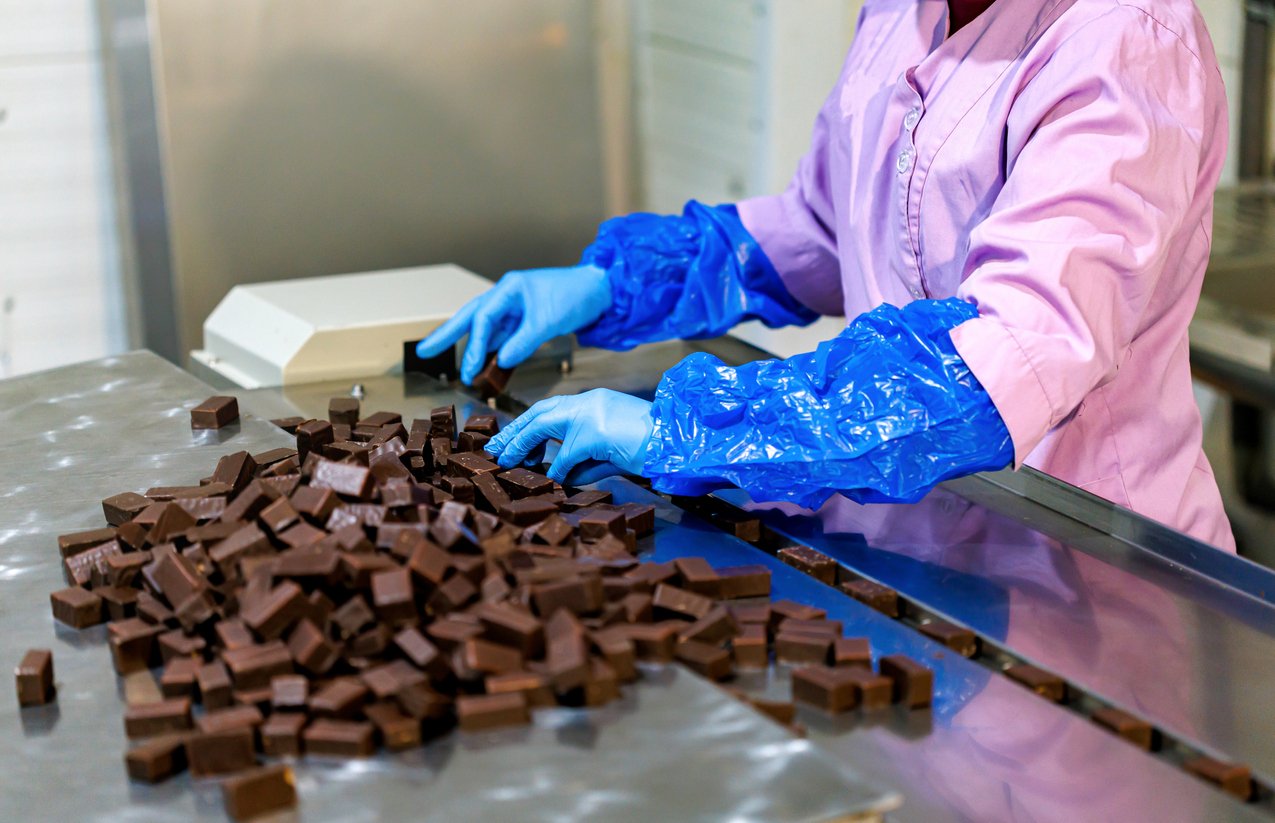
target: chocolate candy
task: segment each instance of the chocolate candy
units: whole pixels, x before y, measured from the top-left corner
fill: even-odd
[[[499,466],[481,454],[475,453],[463,453],[452,453],[447,459],[447,467],[451,473],[470,478],[480,474],[495,473],[499,471]]]
[[[948,648],[967,658],[971,658],[978,653],[978,640],[975,634],[967,628],[939,620],[935,620],[918,627],[921,633],[938,641]]]
[[[306,753],[314,755],[332,755],[348,757],[368,757],[375,753],[375,727],[370,722],[326,719],[318,719],[305,728],[302,734]]]
[[[201,701],[206,710],[210,710],[224,707],[230,705],[232,690],[232,683],[229,671],[221,661],[214,661],[199,667],[196,673],[196,681]]]
[[[296,430],[296,439],[298,455],[304,465],[307,458],[311,453],[321,452],[323,448],[335,442],[332,424],[326,421],[310,420],[298,426]]]
[[[102,502],[103,511],[107,522],[112,526],[119,526],[131,520],[148,506],[151,501],[147,498],[132,492],[126,492],[106,498]]]
[[[889,588],[869,580],[857,580],[840,584],[841,590],[855,599],[892,618],[897,618],[899,614],[899,604],[897,592]]]
[[[550,493],[553,489],[553,481],[547,477],[524,468],[515,468],[498,474],[497,479],[508,492],[510,497],[515,500]]]
[[[124,723],[126,735],[131,739],[155,736],[161,734],[191,729],[191,701],[187,696],[153,703],[130,706],[125,710]]]
[[[1228,763],[1205,756],[1190,759],[1183,763],[1183,769],[1220,787],[1228,793],[1246,802],[1252,798],[1253,785],[1249,768],[1243,765]]]
[[[497,356],[494,352],[489,357],[484,366],[472,382],[472,386],[479,394],[482,399],[486,400],[498,396],[504,392],[513,373],[513,369],[502,369],[497,362]]]
[[[740,634],[731,640],[731,648],[736,665],[742,668],[765,668],[769,662],[766,631],[764,625],[752,624],[742,624],[740,630]]]
[[[297,712],[279,712],[271,715],[262,725],[259,730],[264,754],[274,757],[301,755],[301,735],[308,719],[305,714]]]
[[[717,646],[692,640],[682,640],[676,647],[675,657],[693,671],[710,680],[723,680],[732,673],[730,652]]]
[[[291,769],[284,765],[271,765],[230,777],[222,782],[223,802],[227,815],[234,820],[245,820],[296,806],[297,800],[294,777]]]
[[[807,547],[802,546],[781,549],[777,554],[778,558],[785,563],[812,577],[828,585],[835,585],[838,567],[835,561],[823,554]]]
[[[909,708],[922,708],[931,705],[933,693],[933,674],[931,670],[903,655],[889,655],[881,658],[879,662],[880,674],[893,680],[893,701],[902,703]],[[851,668],[844,671],[855,671]]]
[[[860,689],[854,676],[855,669],[840,669],[817,665],[795,669],[792,674],[792,692],[794,700],[812,705],[834,714],[851,710],[859,706],[861,698]]]
[[[1097,710],[1093,713],[1092,717],[1095,722],[1142,749],[1146,751],[1151,751],[1157,746],[1157,736],[1151,725],[1134,716],[1115,708],[1105,707]]]
[[[50,599],[53,617],[60,622],[77,629],[97,625],[103,621],[104,610],[102,600],[98,595],[79,587],[72,587],[50,593]]]
[[[497,694],[472,696],[464,696],[457,699],[456,706],[460,728],[464,731],[473,732],[512,726],[526,725],[530,720],[526,696],[520,692],[509,692]]]
[[[108,527],[62,535],[58,537],[58,547],[62,558],[68,558],[115,539],[117,529]]]
[[[31,649],[26,652],[15,670],[15,679],[18,702],[20,706],[34,706],[47,704],[55,699],[56,693],[54,682],[52,651],[45,649]]]
[[[316,487],[330,489],[339,494],[361,500],[370,498],[374,480],[369,470],[355,465],[320,459],[314,470],[310,483]]]
[[[360,403],[358,399],[353,397],[335,397],[330,400],[328,406],[328,420],[333,424],[342,424],[352,426],[358,423],[360,411]]]
[[[717,569],[718,587],[717,597],[721,599],[734,599],[769,596],[771,585],[771,574],[769,569],[759,565],[747,565]]]
[[[189,767],[192,774],[197,777],[226,774],[242,771],[257,765],[254,747],[254,731],[252,726],[240,725],[223,730],[194,733],[186,739],[186,750]]]
[[[1058,703],[1063,702],[1066,698],[1066,683],[1059,677],[1049,672],[1029,664],[1017,664],[1006,669],[1005,674],[1012,679],[1030,689],[1045,699]]]
[[[832,650],[832,664],[838,667],[855,666],[871,670],[871,658],[869,642],[867,638],[854,638],[838,637],[834,639]]]
[[[208,429],[218,429],[235,421],[240,417],[236,398],[228,396],[213,396],[191,409],[191,428],[195,430]]]
[[[655,587],[652,603],[657,617],[663,615],[695,620],[705,617],[713,608],[713,601],[709,598],[666,584],[660,584]]]
[[[186,747],[187,735],[178,733],[150,739],[126,752],[125,757],[126,770],[130,778],[141,782],[154,783],[160,782],[185,770],[187,766]]]

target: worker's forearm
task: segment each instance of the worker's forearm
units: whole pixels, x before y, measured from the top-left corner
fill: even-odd
[[[837,491],[861,502],[914,501],[944,479],[1009,465],[1013,452],[1010,435],[992,401],[955,351],[948,331],[978,314],[972,304],[953,299],[942,301],[918,301],[901,310],[885,305],[856,319],[842,334],[810,353],[783,360],[760,361],[733,368],[706,354],[691,355],[663,377],[653,405],[654,428],[644,470],[660,491],[697,494],[713,484],[731,483],[760,499],[789,501],[815,509]]]
[[[681,216],[634,214],[604,222],[594,243],[586,250],[582,262],[605,269],[612,292],[612,307],[600,320],[577,333],[581,344],[624,351],[642,343],[679,338],[692,339],[719,336],[743,321],[757,319],[772,327],[808,324],[818,317],[790,294],[772,265],[743,226],[733,206],[708,207],[691,200]]]

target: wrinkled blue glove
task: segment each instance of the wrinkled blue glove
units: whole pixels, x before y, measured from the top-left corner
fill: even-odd
[[[744,321],[758,319],[771,328],[810,324],[819,316],[796,300],[788,291],[774,267],[742,223],[734,204],[711,207],[689,200],[680,217],[638,213],[603,222],[594,243],[585,250],[582,261],[606,270],[611,292],[610,308],[591,325],[576,332],[581,345],[625,351],[643,343],[672,339],[694,339],[720,336]]]
[[[461,362],[461,381],[469,385],[481,369],[489,351],[498,349],[497,363],[501,368],[511,368],[523,362],[549,339],[570,333],[597,320],[610,307],[611,291],[604,269],[585,264],[573,267],[509,272],[490,290],[468,302],[459,312],[417,345],[417,356],[424,358],[433,357],[468,333],[469,340]]]
[[[640,474],[652,433],[651,402],[607,389],[597,389],[579,395],[552,397],[537,403],[493,437],[485,447],[503,468],[513,468],[527,461],[540,462],[534,456],[549,439],[561,440],[562,444],[547,473],[550,478],[565,485],[585,485],[617,473]]]
[[[838,491],[858,502],[916,502],[943,479],[1009,466],[1014,454],[1010,435],[992,400],[954,348],[949,330],[978,315],[975,306],[959,299],[915,301],[901,310],[886,304],[855,319],[842,334],[811,352],[783,360],[758,361],[733,368],[704,353],[691,355],[663,376],[652,409],[654,427],[643,472],[661,492],[698,495],[729,484],[738,486],[760,501],[789,501],[813,510]]]

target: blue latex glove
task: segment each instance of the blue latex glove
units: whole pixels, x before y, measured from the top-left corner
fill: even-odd
[[[559,396],[540,401],[494,436],[485,447],[502,467],[507,469],[523,464],[550,439],[561,440],[562,444],[547,473],[550,478],[565,485],[584,485],[618,473],[639,474],[642,469],[652,431],[651,402],[607,389],[598,389],[574,396]]]
[[[917,301],[901,310],[887,304],[859,317],[841,334],[812,352],[783,360],[760,361],[733,368],[706,354],[691,355],[664,375],[652,408],[654,426],[644,470],[657,490],[675,494],[698,494],[732,483],[761,501],[788,501],[814,510],[837,490],[858,502],[915,502],[942,480],[1009,465],[1014,454],[1010,434],[990,398],[950,342],[949,330],[978,315],[975,306],[962,300]]]
[[[742,224],[734,205],[708,207],[690,200],[679,217],[637,213],[603,222],[594,243],[585,252],[582,260],[606,270],[611,292],[610,308],[594,324],[577,332],[581,345],[627,351],[640,344],[670,339],[693,339],[720,336],[745,320],[758,319],[771,328],[812,323],[819,316],[792,297],[768,258]]]
[[[511,368],[523,362],[549,339],[574,332],[598,319],[610,307],[611,293],[605,270],[592,265],[585,264],[574,267],[509,272],[490,290],[467,303],[459,312],[417,345],[417,355],[423,358],[434,357],[468,333],[469,340],[461,362],[461,381],[470,385],[484,364],[489,351],[498,349],[497,362],[501,368]]]

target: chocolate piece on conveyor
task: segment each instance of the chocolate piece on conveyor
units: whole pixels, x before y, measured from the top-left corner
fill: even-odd
[[[771,615],[770,630],[775,631],[784,622],[788,620],[809,621],[826,619],[826,610],[802,604],[788,599],[773,601],[770,605]]]
[[[185,770],[187,763],[185,747],[187,735],[180,733],[176,733],[147,740],[126,752],[125,757],[126,770],[131,780],[149,783],[160,782]]]
[[[698,674],[708,679],[717,681],[725,679],[732,673],[731,656],[727,650],[717,646],[692,640],[685,640],[677,645],[675,653],[676,659]]]
[[[1245,802],[1251,799],[1253,792],[1253,784],[1250,770],[1247,766],[1220,761],[1206,756],[1200,756],[1186,761],[1182,765],[1185,770],[1218,786],[1228,793]]]
[[[497,478],[507,491],[512,499],[517,500],[549,493],[553,491],[553,481],[543,475],[524,468],[515,468],[510,470],[499,473]]]
[[[166,663],[160,678],[160,685],[161,691],[165,697],[170,698],[192,697],[195,693],[195,686],[197,673],[202,661],[195,658],[182,656],[169,659]]]
[[[326,421],[316,420],[309,420],[296,428],[296,442],[299,459],[304,463],[309,454],[322,452],[323,448],[335,442],[332,424]]]
[[[186,745],[188,763],[192,775],[198,777],[227,774],[243,771],[257,765],[254,747],[254,728],[246,725],[217,731],[194,733],[187,738]]]
[[[856,600],[892,618],[896,618],[900,615],[898,593],[894,590],[869,580],[856,580],[840,584],[840,589]]]
[[[463,643],[458,652],[460,661],[456,668],[483,674],[501,674],[523,669],[524,661],[522,654],[516,649],[477,638],[471,638]]]
[[[335,665],[339,656],[337,650],[318,627],[311,620],[303,619],[293,629],[287,640],[287,648],[296,664],[305,670],[315,675],[323,675]]]
[[[561,517],[556,512],[529,529],[529,533],[532,542],[549,546],[561,546],[569,541],[574,532],[571,526]]]
[[[436,678],[442,678],[448,671],[446,662],[436,646],[413,625],[403,629],[393,637],[392,642],[396,649],[417,668]]]
[[[655,587],[652,603],[657,619],[663,614],[690,620],[698,620],[708,614],[714,606],[712,599],[666,584],[661,584]]]
[[[355,425],[359,422],[360,402],[356,397],[331,397],[328,406],[328,421],[333,424]]]
[[[52,651],[45,649],[31,649],[26,652],[16,668],[15,675],[17,698],[20,706],[32,706],[43,705],[53,701],[56,696],[54,677]]]
[[[502,485],[493,474],[485,473],[473,477],[471,481],[476,493],[476,502],[481,508],[492,513],[499,513],[513,501]]]
[[[728,610],[721,606],[714,606],[708,613],[679,633],[679,641],[697,641],[702,643],[717,644],[734,636],[739,633],[739,626]]]
[[[307,421],[305,417],[290,417],[271,419],[270,422],[274,425],[290,434],[294,434],[299,426]]]
[[[196,430],[205,429],[219,429],[233,422],[239,418],[239,411],[236,398],[228,396],[213,396],[191,409],[191,428]]]
[[[1067,694],[1065,682],[1061,678],[1054,674],[1029,664],[1019,664],[1008,667],[1005,671],[1006,676],[1026,687],[1048,700],[1058,703],[1064,702]]]
[[[774,640],[775,657],[778,662],[792,664],[826,664],[833,644],[833,639],[826,635],[801,632],[788,632],[781,627]]]
[[[223,483],[237,491],[243,488],[255,476],[257,469],[257,464],[247,451],[240,451],[221,457],[212,475],[214,483]]]
[[[61,535],[57,539],[60,555],[64,559],[78,554],[100,545],[114,540],[116,536],[116,529],[108,527]]]
[[[866,710],[874,710],[888,707],[893,701],[893,682],[890,678],[872,672],[870,668],[855,666],[841,669],[846,675],[858,688],[861,707]]]
[[[627,528],[627,521],[624,513],[620,511],[599,509],[595,509],[578,512],[582,515],[579,520],[579,535],[581,540],[585,542],[595,542],[602,539],[608,533],[622,538]]]
[[[81,629],[101,623],[104,618],[104,609],[101,597],[87,590],[77,586],[52,592],[50,596],[52,615],[56,620],[74,628]]]
[[[524,527],[536,524],[557,513],[557,507],[543,496],[518,500],[512,500],[500,510],[499,515],[515,525]]]
[[[259,515],[260,522],[276,537],[299,522],[301,515],[293,506],[287,497],[281,497],[264,508]]]
[[[253,705],[236,705],[205,713],[196,722],[196,727],[201,732],[214,732],[245,727],[254,728],[260,726],[263,721],[263,715],[260,709]],[[266,689],[268,701],[270,690]]]
[[[215,661],[199,666],[196,672],[196,682],[200,696],[200,700],[205,710],[215,710],[229,705],[232,698],[232,683],[228,668],[220,661]]]
[[[703,557],[683,557],[673,561],[682,588],[707,597],[716,598],[718,594],[719,584],[719,578],[717,573]]]
[[[718,584],[718,591],[716,596],[720,599],[735,599],[770,596],[771,586],[771,571],[764,566],[758,565],[745,565],[741,566],[717,568]]]
[[[299,712],[277,712],[270,715],[261,726],[259,730],[263,753],[272,757],[297,756],[301,755],[301,737],[302,731],[308,721],[308,716]]]
[[[138,618],[132,618],[112,623],[108,627],[108,642],[116,672],[122,675],[150,668],[156,663],[158,659],[156,637],[164,631],[163,627],[150,625]]]
[[[369,693],[369,689],[356,678],[339,678],[331,682],[310,696],[309,706],[312,713],[317,716],[324,717],[349,718],[356,715]]]
[[[832,651],[832,664],[837,667],[857,666],[871,670],[871,663],[870,644],[868,638],[858,638],[836,637],[834,641]]]
[[[546,654],[545,659],[547,673],[556,691],[562,693],[584,685],[588,677],[589,665],[588,647],[583,626],[570,612],[560,608],[549,617],[544,626]]]
[[[124,712],[124,724],[127,737],[133,739],[154,736],[167,733],[187,730],[191,729],[191,701],[187,696],[151,703],[129,706]]]
[[[668,662],[673,659],[676,648],[678,632],[685,624],[678,621],[665,621],[658,623],[626,624],[618,627],[632,641],[637,659],[653,662]]]
[[[455,439],[457,431],[455,409],[450,405],[433,408],[430,413],[429,422],[429,429],[431,438],[444,438],[451,442]]]
[[[620,507],[626,517],[627,527],[635,532],[637,537],[641,538],[654,532],[655,522],[655,507],[652,505],[629,502],[624,504]]]
[[[479,394],[482,399],[486,400],[498,396],[504,392],[513,373],[513,369],[505,369],[500,367],[497,362],[497,355],[493,353],[472,382],[472,386]]]
[[[367,417],[357,421],[359,427],[375,428],[379,429],[387,425],[401,424],[402,420],[402,416],[397,413],[385,411],[378,411]]]
[[[223,804],[227,814],[232,819],[238,821],[246,820],[270,813],[295,807],[297,803],[295,779],[290,768],[284,765],[278,764],[263,767],[227,778],[222,783]]]
[[[464,431],[479,433],[491,437],[498,433],[499,429],[498,421],[496,415],[492,414],[474,414],[467,419],[464,426]]]
[[[457,697],[456,707],[460,728],[464,731],[473,732],[512,726],[526,725],[531,721],[526,696],[519,691],[499,694]]]
[[[967,658],[973,658],[978,653],[978,640],[976,636],[971,630],[945,621],[937,620],[919,626],[919,632],[941,643],[948,648]]]
[[[470,612],[479,618],[484,630],[484,636],[491,641],[515,648],[528,658],[541,655],[544,648],[544,627],[541,621],[528,612],[512,604],[496,603],[480,603]]]
[[[309,682],[307,678],[301,675],[280,675],[271,679],[271,705],[274,710],[304,710],[307,704],[309,695]]]
[[[276,640],[264,644],[224,651],[222,655],[222,660],[230,671],[236,688],[243,690],[262,688],[267,687],[272,677],[282,674],[288,674],[293,671],[292,658],[288,648],[282,643]]]
[[[308,755],[330,755],[350,757],[371,757],[375,752],[375,727],[370,722],[325,719],[321,717],[303,730],[304,749]]]
[[[109,526],[119,526],[131,520],[151,503],[149,499],[133,492],[127,492],[106,498],[102,502],[103,511]]]
[[[292,581],[284,581],[263,595],[244,602],[241,606],[240,616],[244,623],[264,639],[273,640],[281,637],[306,610],[308,603],[304,591]]]
[[[452,453],[448,458],[447,464],[450,472],[472,479],[476,475],[487,473],[497,473],[501,467],[480,453]]]
[[[1147,752],[1157,748],[1157,736],[1152,726],[1148,723],[1130,714],[1111,707],[1097,709],[1091,717],[1095,722]]]
[[[481,452],[485,450],[491,438],[487,435],[476,432],[468,431],[462,431],[457,438],[457,450],[463,452]]]
[[[792,673],[792,692],[794,700],[818,707],[829,713],[840,713],[854,709],[859,705],[861,697],[860,690],[853,675],[854,669],[840,669],[817,665],[795,669]]]
[[[778,558],[786,564],[828,585],[835,585],[837,572],[837,564],[829,557],[819,552],[804,546],[799,546],[781,549],[777,554]]]
[[[416,607],[410,570],[404,566],[372,574],[371,585],[373,605],[377,613],[383,620],[393,623],[399,623],[410,620],[416,616]]]
[[[591,508],[600,504],[610,504],[613,498],[610,491],[596,490],[580,491],[566,499],[561,506],[563,512],[572,512],[582,509]]]
[[[310,485],[321,488],[328,488],[339,494],[361,500],[370,499],[373,486],[373,479],[370,470],[353,464],[339,463],[321,458],[314,470]]]
[[[576,614],[587,614],[595,612],[602,608],[605,597],[600,578],[590,575],[586,576],[572,575],[572,576],[539,584],[535,584],[530,587],[531,600],[541,617],[548,617],[560,608]]]
[[[932,670],[903,655],[883,656],[878,663],[881,676],[889,677],[893,682],[893,701],[902,703],[909,708],[924,708],[931,704],[933,696],[933,674]],[[853,667],[843,671],[854,671]]]

